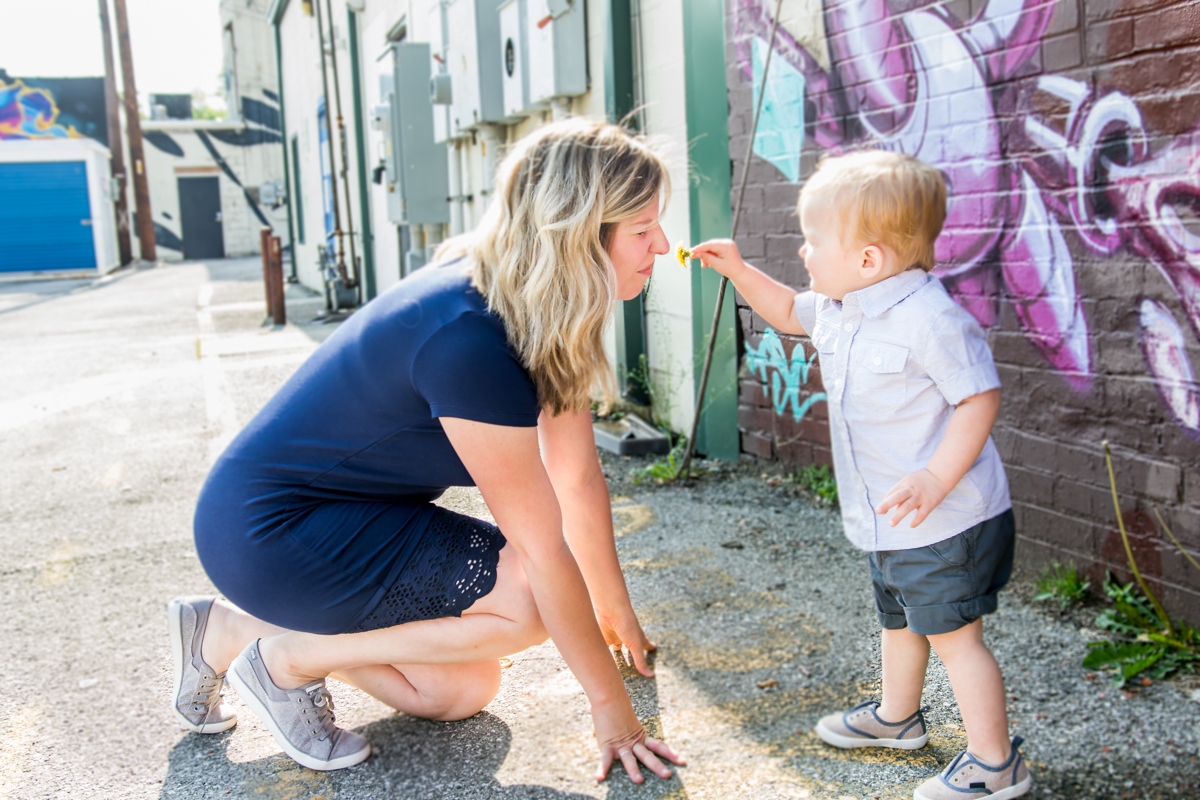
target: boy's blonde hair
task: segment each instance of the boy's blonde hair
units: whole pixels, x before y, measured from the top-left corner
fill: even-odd
[[[473,283],[486,300],[489,309],[503,320],[510,344],[528,370],[538,390],[540,404],[555,415],[588,407],[593,387],[611,399],[615,381],[603,345],[603,331],[615,312],[617,278],[606,248],[617,223],[633,218],[650,203],[665,203],[670,194],[667,166],[651,144],[616,125],[580,117],[547,124],[514,144],[497,169],[493,199],[483,219],[472,233],[444,243],[438,257],[462,251],[471,261]]]
[[[839,236],[845,243],[848,234],[856,243],[884,245],[895,252],[906,269],[917,267],[929,272],[934,267],[934,243],[942,228],[946,215],[946,187],[940,172],[933,167],[910,156],[883,150],[866,150],[839,156],[825,156],[800,192],[797,209],[808,198],[819,197],[836,207],[841,217]]]

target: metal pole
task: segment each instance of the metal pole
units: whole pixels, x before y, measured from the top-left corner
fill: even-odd
[[[119,99],[117,94],[115,69],[112,48],[112,39],[108,11],[107,0],[99,0],[99,7],[105,68],[104,78],[108,144],[111,155],[110,165],[116,188],[114,200],[120,265],[124,266],[132,261],[132,256],[127,201],[127,184],[124,161],[124,147],[120,121]]]
[[[344,234],[341,228],[339,204],[337,198],[336,175],[336,161],[334,151],[334,141],[329,104],[329,92],[325,58],[325,40],[319,5],[317,5],[314,15],[317,23],[319,44],[321,55],[322,82],[325,101],[325,118],[331,176],[334,184],[330,194],[335,226],[335,235],[337,239],[337,270],[345,285],[352,285],[347,273],[344,250]]]
[[[275,313],[274,304],[274,292],[272,286],[270,254],[270,239],[272,235],[272,228],[265,226],[260,229],[260,249],[262,265],[264,286],[264,292],[267,316],[274,317]]]
[[[351,67],[351,77],[355,127],[356,178],[359,189],[359,201],[362,214],[363,263],[362,276],[365,295],[362,299],[369,301],[377,295],[377,280],[374,257],[374,239],[370,197],[366,169],[366,151],[362,83],[361,78],[360,35],[358,25],[358,14],[347,6],[349,52]]]
[[[271,314],[275,325],[285,325],[287,320],[283,272],[283,261],[281,241],[278,236],[268,235],[267,240],[270,300]]]
[[[156,261],[156,248],[151,207],[147,179],[145,174],[143,145],[125,0],[114,0],[114,12],[116,20],[123,78],[124,103],[135,194],[136,221],[141,259],[149,261]]]
[[[277,74],[277,89],[278,93],[285,179],[285,188],[287,195],[288,237],[289,247],[290,273],[289,282],[297,282],[296,243],[293,207],[293,191],[297,192],[301,191],[301,187],[292,185],[292,168],[288,148],[288,140],[284,98],[282,60],[282,44],[278,21],[273,21]]]
[[[695,449],[695,443],[716,342],[723,303],[729,279],[722,275],[720,282],[697,396],[693,421],[684,457],[674,478],[686,477]],[[762,81],[744,161],[743,171],[733,217],[730,238],[735,238],[739,222],[759,118],[766,91],[766,77],[768,73],[781,11],[782,0],[777,1],[767,54],[764,64]]]
[[[354,230],[348,170],[348,147],[340,100],[340,88],[336,52],[336,41],[332,10],[332,0],[326,0],[326,9],[330,32],[330,47],[329,54],[333,76],[334,95],[339,139],[339,147],[342,157],[340,174],[342,178],[346,209],[347,233],[349,239],[350,257],[350,267],[353,271],[353,276],[348,282],[350,286],[358,287],[359,283],[358,266],[354,236]]]

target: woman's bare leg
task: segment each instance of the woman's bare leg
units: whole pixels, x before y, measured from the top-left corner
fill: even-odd
[[[500,551],[495,587],[489,594],[478,600],[459,617],[419,621],[368,632],[328,636],[290,632],[264,638],[260,645],[260,653],[273,681],[281,688],[292,689],[336,672],[381,665],[465,665],[494,660],[544,641],[547,636],[518,556],[509,544]]]
[[[275,626],[253,617],[226,600],[217,597],[212,604],[201,647],[201,657],[217,674],[225,671],[233,659],[253,640],[285,633],[286,629]]]
[[[501,668],[497,659],[466,664],[412,665],[374,665],[347,669],[332,673],[330,677],[353,686],[400,711],[414,716],[442,721],[465,719],[479,712],[494,698],[500,686]]]

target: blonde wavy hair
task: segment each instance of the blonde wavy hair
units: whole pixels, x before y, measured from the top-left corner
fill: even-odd
[[[541,405],[553,414],[586,408],[596,388],[608,399],[614,395],[614,378],[603,345],[603,331],[615,311],[617,278],[606,249],[616,225],[639,214],[649,203],[670,198],[667,166],[651,144],[619,126],[585,118],[570,118],[546,125],[515,143],[497,169],[493,199],[481,223],[469,234],[446,243],[437,253],[439,258],[459,251],[470,259],[473,282],[491,310],[504,322],[509,342],[534,380]]]
[[[919,268],[929,272],[934,266],[934,245],[947,215],[947,192],[941,173],[935,168],[908,155],[882,150],[862,150],[844,155],[823,157],[801,190],[797,210],[806,198],[817,197],[832,204],[838,210],[842,229],[839,234],[844,244],[848,233],[855,244],[881,244],[893,249],[906,268]]]

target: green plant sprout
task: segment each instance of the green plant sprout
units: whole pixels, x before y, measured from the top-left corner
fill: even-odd
[[[790,479],[805,489],[815,494],[822,504],[835,507],[838,503],[838,493],[836,479],[830,467],[826,465],[809,465],[791,474]]]
[[[1152,680],[1160,680],[1176,672],[1194,672],[1200,661],[1200,632],[1181,620],[1172,622],[1158,599],[1148,587],[1136,563],[1121,513],[1109,443],[1104,441],[1103,446],[1118,525],[1131,571],[1142,593],[1137,592],[1132,582],[1122,586],[1109,577],[1104,584],[1104,592],[1114,606],[1101,611],[1096,620],[1097,627],[1115,634],[1116,640],[1091,643],[1081,666],[1088,669],[1112,669],[1111,683],[1120,688],[1136,676],[1143,673]],[[1158,514],[1160,524],[1169,531]]]
[[[681,437],[664,458],[660,459],[649,465],[636,471],[637,475],[633,481],[635,485],[647,478],[652,478],[659,484],[671,482],[681,477],[685,477],[678,474],[680,465],[687,442]],[[694,468],[689,468],[686,478],[697,478],[703,475],[704,471]]]
[[[1086,598],[1090,583],[1081,579],[1075,566],[1062,566],[1056,562],[1050,566],[1044,574],[1038,578],[1036,584],[1039,593],[1033,597],[1033,602],[1040,602],[1054,598],[1058,599],[1063,607],[1068,607],[1081,603]]]

